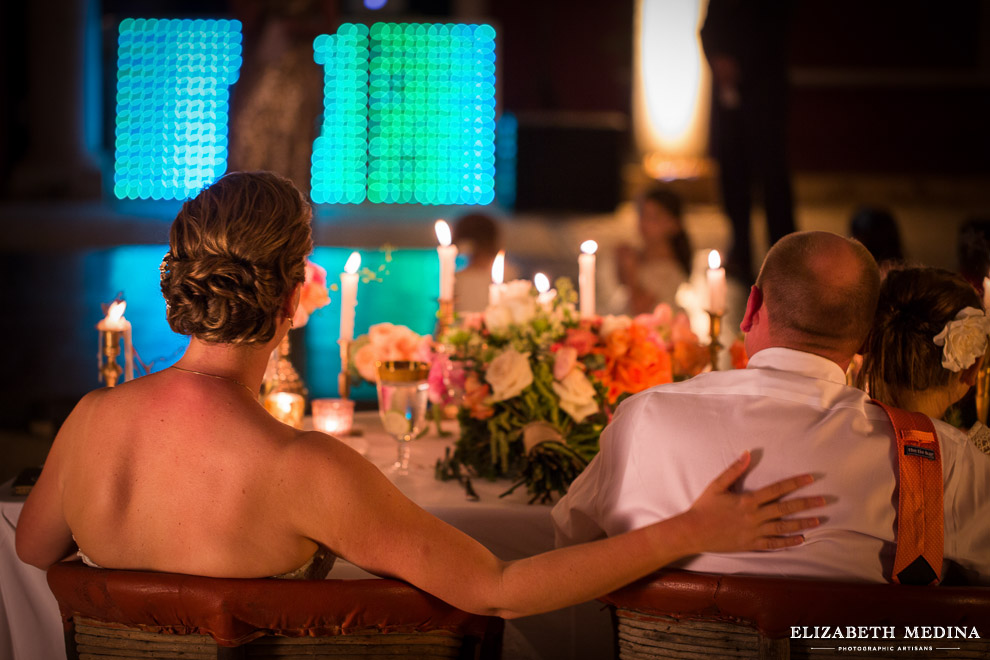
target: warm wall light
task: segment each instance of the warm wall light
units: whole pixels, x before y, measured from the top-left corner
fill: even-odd
[[[687,162],[704,156],[707,147],[710,94],[709,76],[698,34],[707,6],[707,0],[637,0],[635,30],[635,72],[633,107],[634,127],[639,150],[653,175],[671,178],[678,174],[655,166],[666,161]]]

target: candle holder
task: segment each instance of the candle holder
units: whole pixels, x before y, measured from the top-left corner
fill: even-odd
[[[350,399],[316,399],[312,400],[313,427],[317,430],[338,436],[348,435],[352,431],[354,412],[354,401]]]
[[[990,346],[984,356],[983,363],[977,373],[976,392],[975,399],[977,418],[980,423],[986,425],[990,408]]]
[[[123,371],[122,367],[117,363],[117,358],[120,354],[120,340],[122,331],[100,330],[99,374],[101,381],[105,383],[107,387],[114,387],[118,382]]]
[[[263,403],[266,410],[277,420],[301,430],[304,416],[305,400],[300,394],[284,391],[273,391],[264,398]]]
[[[276,349],[272,353],[262,387],[262,394],[267,395],[274,392],[285,392],[297,394],[304,398],[307,394],[307,390],[301,378],[289,359],[291,346],[288,332]]]
[[[351,340],[342,338],[338,340],[340,348],[341,368],[338,377],[338,386],[339,394],[342,399],[350,399],[350,377],[349,372]]]
[[[718,314],[714,312],[709,311],[710,323],[710,341],[709,348],[712,371],[719,370],[718,361],[720,352],[723,347],[720,341],[722,314]]]

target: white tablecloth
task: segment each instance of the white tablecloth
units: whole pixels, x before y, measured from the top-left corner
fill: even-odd
[[[45,572],[21,562],[16,556],[14,543],[16,526],[25,498],[11,495],[12,480],[0,486],[0,660],[65,660],[65,653],[61,622],[56,602],[48,588]]]
[[[553,536],[549,506],[528,504],[523,486],[507,498],[498,497],[511,485],[507,482],[473,482],[480,501],[469,501],[462,486],[456,482],[439,482],[434,477],[435,462],[453,442],[454,437],[442,438],[432,433],[412,443],[412,470],[408,476],[394,477],[393,482],[411,499],[435,515],[477,539],[505,561],[553,549]],[[14,551],[14,530],[24,499],[11,497],[9,483],[0,487],[0,636],[0,660],[60,660],[65,658],[60,620],[56,604],[47,587],[45,573],[19,562]],[[613,640],[610,616],[600,603],[593,602],[554,612],[507,622],[503,655],[506,660],[544,659],[599,660],[612,657]],[[365,434],[345,439],[377,465],[386,465],[395,458],[396,442],[383,432],[376,413],[359,413],[355,423]],[[338,561],[330,577],[342,579],[368,577],[367,573],[346,562]],[[445,430],[454,431],[457,424],[445,422]]]

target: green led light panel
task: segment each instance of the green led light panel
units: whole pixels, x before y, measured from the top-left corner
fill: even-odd
[[[187,199],[224,173],[227,166],[227,136],[229,109],[229,87],[237,80],[241,64],[241,23],[234,20],[125,19],[119,26],[114,171],[114,195],[121,199]]]
[[[490,25],[377,23],[370,26],[344,23],[334,35],[321,35],[314,41],[315,61],[324,66],[324,117],[320,135],[314,143],[311,196],[316,203],[411,203],[440,205],[489,204],[494,200],[495,142],[495,31]]]

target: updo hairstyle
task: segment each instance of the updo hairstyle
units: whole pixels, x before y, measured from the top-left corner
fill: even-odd
[[[161,265],[161,289],[167,304],[167,319],[173,331],[209,342],[239,344],[262,344],[272,339],[284,314],[283,305],[295,286],[305,279],[305,259],[312,251],[311,209],[301,194],[289,180],[270,172],[234,172],[224,176],[183,205],[170,230],[170,249]]]
[[[882,284],[874,324],[867,339],[860,381],[865,383],[872,398],[903,408],[902,393],[922,391],[947,385],[953,373],[942,366],[943,347],[937,346],[933,340],[964,307],[983,308],[980,296],[962,277],[946,270],[927,267],[905,267],[889,271]]]

